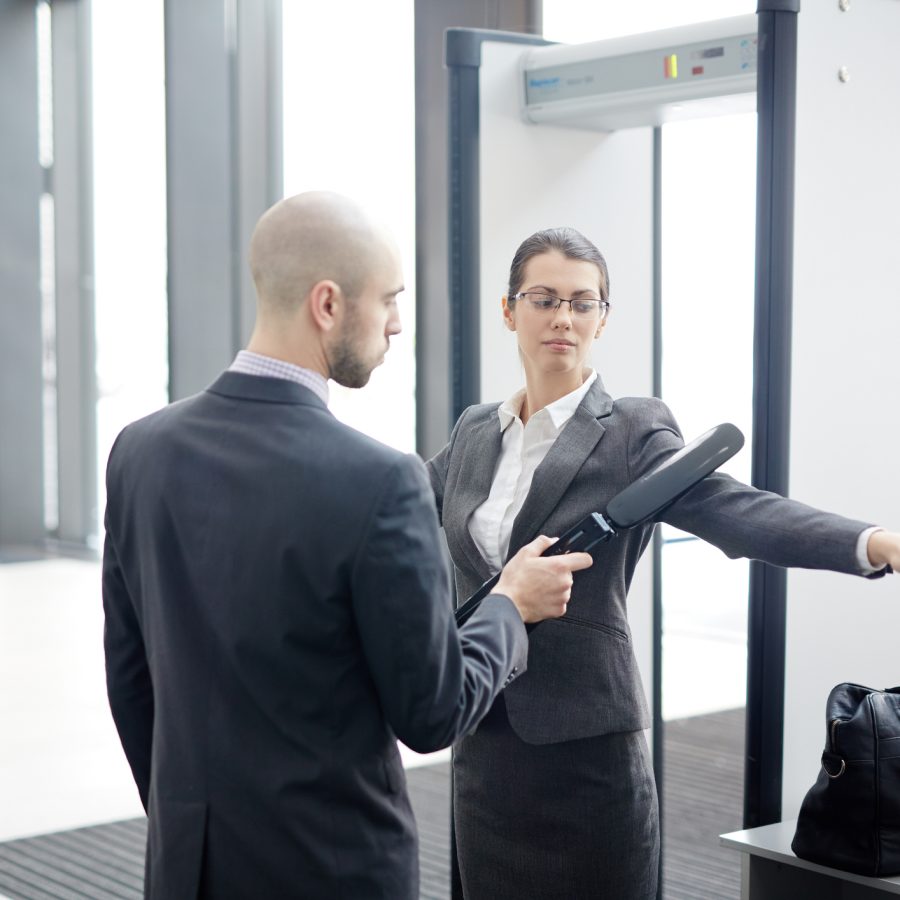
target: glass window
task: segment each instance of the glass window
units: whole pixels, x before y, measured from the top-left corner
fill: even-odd
[[[639,3],[628,4],[609,0],[597,0],[589,4],[579,0],[543,0],[543,36],[549,40],[567,43],[580,43],[663,29],[705,21],[756,13],[756,3],[745,0],[681,0],[677,4],[667,0],[643,0]]]
[[[113,440],[124,425],[168,403],[168,354],[166,200],[166,152],[163,0],[131,0],[126,4],[112,0],[92,0],[95,277],[98,400],[97,411],[100,516],[105,508],[104,469]]]
[[[296,0],[283,0],[284,195],[315,189],[335,190],[369,206],[398,239],[404,264],[405,290],[399,299],[403,332],[393,339],[385,363],[374,372],[368,386],[360,392],[330,383],[330,407],[337,417],[387,444],[411,453],[415,447],[415,268],[414,37],[412,0],[383,5],[360,0],[348,0],[339,4],[312,4]]]

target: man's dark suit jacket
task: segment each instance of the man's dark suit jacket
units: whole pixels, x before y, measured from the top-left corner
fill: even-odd
[[[128,426],[116,441],[109,460],[103,583],[108,692],[112,713],[149,818],[146,892],[150,898],[416,898],[418,891],[417,839],[395,736],[419,751],[437,750],[473,728],[502,686],[525,669],[528,637],[509,598],[494,597],[457,633],[431,487],[419,458],[393,451],[339,423],[312,392],[290,381],[226,372],[206,391]]]

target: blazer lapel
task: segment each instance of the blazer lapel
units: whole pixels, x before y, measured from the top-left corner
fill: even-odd
[[[468,523],[472,514],[489,496],[495,467],[501,450],[502,434],[496,413],[487,419],[474,426],[469,433],[462,459],[464,476],[458,479],[456,492],[458,501],[454,504],[457,511],[452,525],[448,532],[448,538],[452,538],[465,556],[473,570],[483,582],[493,575],[488,564],[481,555],[469,532]]]
[[[598,376],[572,417],[565,426],[536,470],[526,499],[513,524],[510,540],[508,557],[539,533],[541,526],[557,506],[579,470],[602,438],[606,428],[598,420],[611,412],[613,403]]]

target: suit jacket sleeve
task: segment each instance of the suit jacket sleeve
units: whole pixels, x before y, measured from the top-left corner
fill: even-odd
[[[107,509],[107,527],[102,566],[102,592],[105,617],[104,632],[104,646],[106,662],[107,693],[113,718],[145,810],[148,804],[154,712],[153,690],[141,631],[135,608],[125,583],[117,552],[110,532],[109,513]]]
[[[774,493],[758,490],[724,474],[714,472],[659,515],[661,520],[710,542],[732,558],[747,557],[778,566],[833,570],[850,574],[860,574],[856,553],[857,538],[870,524],[822,511]],[[660,401],[652,400],[644,404],[644,419],[633,423],[629,443],[629,481],[636,480],[685,444],[670,410]]]
[[[457,421],[452,431],[447,445],[426,463],[426,467],[434,494],[438,514],[439,522],[443,523],[443,501],[445,485],[452,452],[457,437],[468,412],[468,407]]]
[[[449,463],[451,445],[448,443],[439,453],[426,462],[426,466],[433,492],[438,515],[439,523],[443,525],[443,502],[444,490]]]
[[[492,594],[463,628],[458,630],[453,616],[449,575],[442,552],[431,487],[420,459],[407,455],[392,468],[374,510],[354,566],[351,586],[354,611],[364,652],[387,719],[395,734],[410,748],[425,752],[445,747],[477,725],[502,687],[526,669],[527,637],[521,618],[509,598]]]

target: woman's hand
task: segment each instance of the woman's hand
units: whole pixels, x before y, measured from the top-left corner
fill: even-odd
[[[867,546],[868,557],[871,565],[879,570],[888,564],[894,572],[900,573],[900,534],[886,531],[877,531],[870,536]]]

